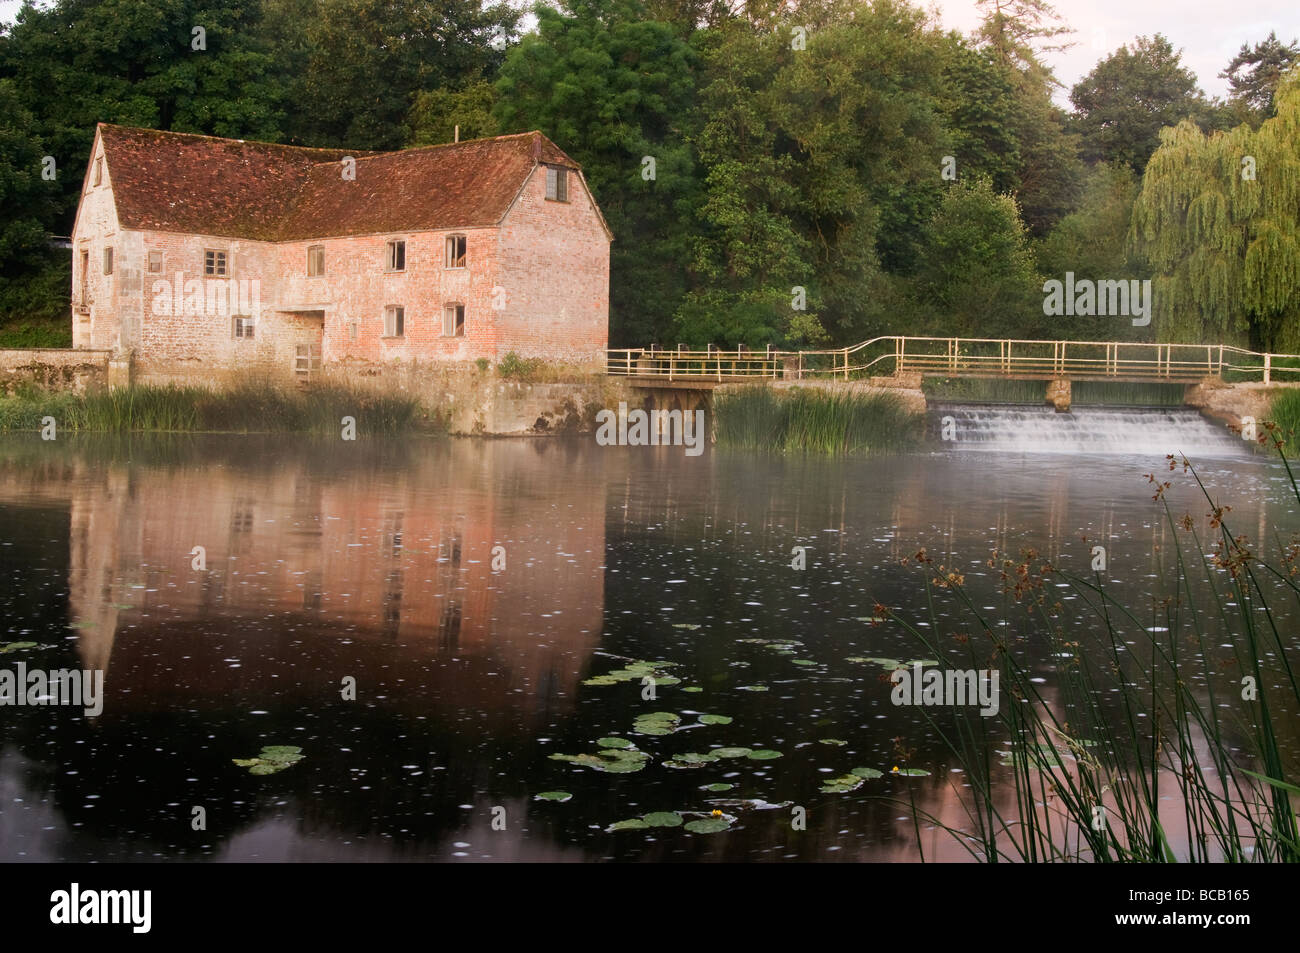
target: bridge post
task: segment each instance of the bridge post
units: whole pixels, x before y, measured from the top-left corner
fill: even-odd
[[[1267,385],[1271,383],[1271,353],[1267,353],[1263,356],[1265,357],[1263,383]]]

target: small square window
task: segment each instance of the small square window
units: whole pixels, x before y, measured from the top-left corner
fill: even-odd
[[[463,304],[447,304],[444,311],[444,336],[464,336],[465,330],[465,309]]]
[[[321,276],[325,274],[325,250],[323,245],[309,246],[307,252],[307,276]]]
[[[548,166],[546,172],[546,199],[555,201],[567,202],[567,170],[562,168]]]
[[[95,164],[94,181],[94,185],[98,186],[102,184],[103,172],[103,157],[101,156],[96,158]]]
[[[386,269],[389,271],[405,271],[405,241],[399,240],[387,242]]]
[[[402,337],[404,333],[404,307],[390,305],[385,308],[384,316],[386,337]]]
[[[163,269],[163,253],[159,250],[152,250],[148,252],[148,273],[153,274],[161,274]]]
[[[217,277],[226,276],[227,272],[227,253],[223,251],[211,250],[205,250],[205,259],[204,270],[206,276],[213,276]]]
[[[464,268],[466,264],[467,240],[463,235],[447,236],[446,243],[446,268]]]
[[[113,272],[113,247],[106,247],[103,253],[103,275],[111,275]]]
[[[248,316],[235,316],[233,319],[233,336],[237,339],[250,339],[254,337],[254,332],[255,324],[252,318]]]

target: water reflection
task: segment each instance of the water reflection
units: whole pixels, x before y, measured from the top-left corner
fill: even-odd
[[[877,601],[910,615],[945,645],[968,623],[951,600],[937,599],[933,624],[920,570],[900,562],[920,550],[963,573],[982,606],[1013,618],[1020,651],[1056,698],[1045,640],[1002,593],[988,554],[1034,548],[1055,564],[1086,573],[1097,540],[1109,549],[1109,582],[1142,617],[1166,594],[1173,538],[1144,478],[1162,459],[929,454],[847,462],[608,448],[558,441],[360,441],[208,436],[157,441],[0,442],[0,605],[7,617],[5,641],[41,641],[40,664],[105,669],[107,701],[97,720],[68,709],[0,708],[0,853],[7,859],[715,859],[917,860],[917,828],[908,805],[948,823],[964,824],[962,778],[917,711],[893,707],[881,671],[846,661],[853,656],[919,657],[923,649],[896,629],[869,625]],[[1273,464],[1245,457],[1209,461],[1201,474],[1243,532],[1300,525]],[[550,754],[592,751],[595,738],[627,735],[637,714],[655,710],[728,714],[734,723],[637,741],[657,762],[638,774],[609,775],[551,760]],[[789,810],[747,812],[727,835],[691,836],[679,830],[604,834],[605,825],[650,811],[707,809],[707,782],[735,783],[730,795],[805,806],[808,830],[792,830]],[[644,700],[640,684],[582,685],[631,657],[677,661],[684,683]],[[889,770],[902,743],[934,772],[928,778],[888,778],[848,796],[819,794],[820,783],[859,765]],[[784,757],[672,771],[658,763],[674,754],[723,745],[779,749]],[[272,777],[254,777],[230,763],[269,744],[301,745],[307,759]],[[948,835],[920,822],[925,858],[966,858]],[[1202,525],[1206,506],[1183,481],[1168,494]],[[793,657],[742,640],[760,637],[802,642]],[[559,788],[575,795],[563,805],[532,801],[533,794]],[[807,569],[791,569],[794,547],[806,547]],[[193,830],[193,807],[206,808],[207,830]]]

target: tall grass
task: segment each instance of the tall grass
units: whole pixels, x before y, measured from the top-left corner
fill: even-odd
[[[247,380],[220,392],[190,385],[140,386],[81,394],[24,388],[13,395],[0,398],[0,431],[39,430],[45,417],[52,417],[60,429],[70,431],[113,432],[142,431],[167,432],[339,432],[343,416],[355,418],[358,434],[388,434],[425,429],[437,429],[437,419],[426,412],[417,399],[405,394],[373,392],[335,383],[317,383],[300,390],[271,381]]]
[[[984,378],[954,379],[925,378],[921,388],[932,401],[966,401],[983,403],[1043,404],[1046,396],[1046,382]],[[1076,406],[1104,405],[1109,406],[1159,407],[1183,406],[1184,401],[1184,385],[1153,382],[1091,381],[1076,381],[1072,383],[1071,403]]]
[[[844,453],[875,453],[905,450],[915,444],[923,417],[908,410],[896,396],[805,387],[782,390],[759,386],[716,392],[713,405],[718,446],[779,452]]]
[[[1229,509],[1214,500],[1189,462],[1170,459],[1171,481],[1149,476],[1173,537],[1171,592],[1148,614],[1123,605],[1108,593],[1101,572],[1081,576],[1044,564],[1031,552],[1016,560],[995,556],[988,565],[1001,573],[1008,593],[1026,607],[1025,627],[1045,634],[1055,675],[1051,698],[1040,692],[1041,667],[1028,668],[1016,658],[1014,626],[987,618],[982,597],[968,593],[962,575],[948,567],[923,565],[932,599],[940,589],[950,592],[969,621],[969,666],[999,671],[1001,710],[990,719],[958,707],[946,727],[920,709],[964,771],[963,803],[970,823],[960,829],[935,820],[977,859],[1036,861],[1300,861],[1296,795],[1300,795],[1294,746],[1300,687],[1295,669],[1294,620],[1300,616],[1300,543],[1279,541],[1275,559],[1260,558],[1270,541],[1253,544],[1233,531]],[[1190,517],[1173,513],[1163,493],[1176,478],[1194,480],[1210,511],[1204,540]],[[945,657],[933,631],[895,618],[939,659]],[[1298,503],[1300,492],[1286,456],[1281,456]],[[1095,642],[1067,633],[1081,629],[1097,633]],[[1191,688],[1198,681],[1206,695],[1204,705]],[[1211,609],[1202,608],[1196,594],[1210,596]],[[1229,644],[1233,659],[1214,657]]]
[[[1270,410],[1271,419],[1277,426],[1277,434],[1282,438],[1286,453],[1292,457],[1300,456],[1300,390],[1291,389],[1279,392],[1273,399]]]

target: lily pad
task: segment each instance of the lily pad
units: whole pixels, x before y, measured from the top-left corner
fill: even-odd
[[[701,787],[701,790],[713,792],[722,792],[734,789],[737,785],[728,783],[715,782]]]
[[[851,768],[850,774],[868,780],[878,778],[883,776],[883,772],[874,768],[862,767]]]
[[[702,627],[698,624],[682,623],[676,623],[671,627],[678,629],[683,629],[692,631],[697,630]]]
[[[724,818],[709,818],[690,821],[684,825],[685,829],[693,833],[706,834],[715,833],[728,830],[732,822]]]
[[[686,762],[669,759],[663,762],[663,767],[671,769],[695,769],[704,767],[708,762]]]
[[[864,783],[866,779],[852,774],[848,774],[840,777],[825,781],[820,789],[821,793],[835,794],[848,793],[854,791]]]
[[[753,749],[746,747],[724,747],[715,749],[709,752],[715,759],[734,758],[740,758],[749,756]]]
[[[703,688],[696,686],[690,686],[682,689],[683,692],[694,693],[698,693],[703,692]]]
[[[891,774],[898,776],[915,777],[921,777],[930,776],[931,772],[927,770],[911,768],[907,769],[900,769],[896,767],[891,770]]]
[[[233,763],[241,767],[247,767],[251,774],[260,776],[274,774],[289,767],[303,759],[302,748],[295,746],[265,746],[257,757],[249,759],[232,759]]]
[[[922,660],[911,660],[903,664],[905,667],[910,668],[917,666],[926,667],[940,665],[937,660],[926,659]]]
[[[848,743],[843,740],[831,738],[819,739],[819,743],[824,745],[839,746],[844,746]]]
[[[534,800],[538,800],[551,801],[563,803],[571,799],[573,795],[568,792],[562,791],[547,791],[534,796]]]
[[[818,664],[817,662],[811,660],[803,659],[792,659],[792,664],[803,666],[812,666]]]
[[[15,642],[0,645],[0,654],[6,654],[14,652],[37,647],[38,643],[25,641]]]
[[[700,723],[708,725],[724,725],[732,723],[733,718],[729,716],[710,714],[699,715]]]
[[[667,669],[678,666],[678,663],[662,661],[633,660],[622,668],[584,680],[582,684],[590,686],[606,686],[631,681],[639,681],[648,676],[654,679],[657,685],[672,685],[679,684],[680,680],[668,674]]]
[[[654,827],[677,827],[683,825],[683,819],[680,814],[673,812],[655,812],[643,815],[642,819],[647,826]]]
[[[672,760],[687,763],[707,763],[719,760],[714,753],[706,754],[691,752],[690,753],[674,755]]]
[[[614,832],[628,830],[641,830],[650,827],[644,821],[639,818],[634,818],[613,823],[606,828],[606,832]]]
[[[781,752],[769,749],[759,749],[751,752],[746,756],[752,760],[769,760],[783,757]]]
[[[768,686],[764,685],[749,685],[745,686],[739,686],[738,690],[757,692],[765,692],[769,690]]]
[[[603,737],[598,739],[594,742],[603,748],[610,749],[623,749],[632,747],[632,743],[625,739],[617,737]]]

